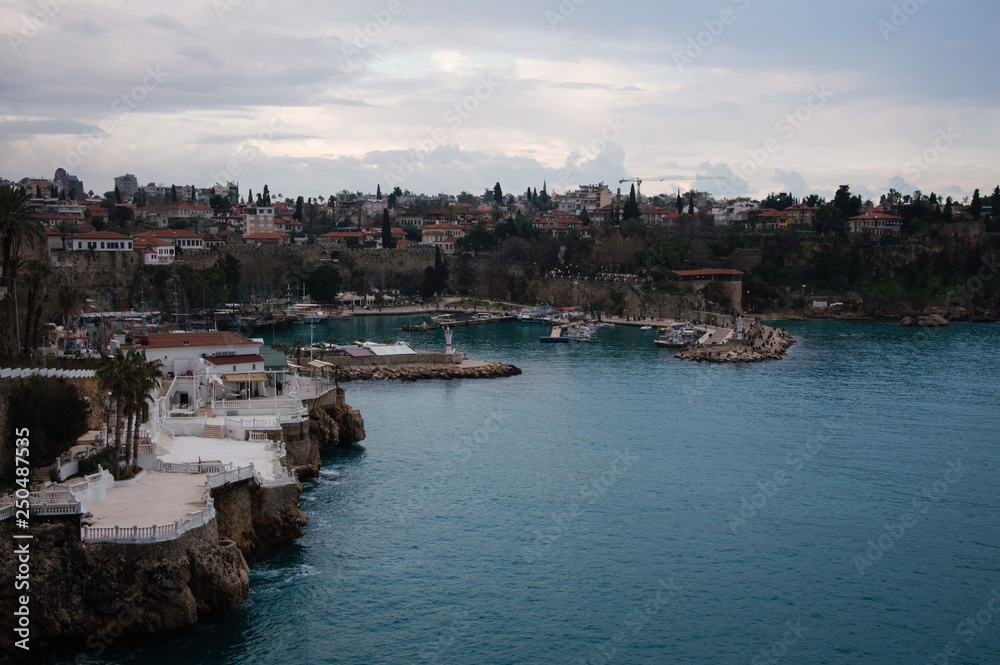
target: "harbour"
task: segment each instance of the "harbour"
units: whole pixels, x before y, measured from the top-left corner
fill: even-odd
[[[365,415],[367,438],[360,447],[326,453],[320,477],[304,484],[302,507],[311,519],[297,545],[265,557],[251,572],[250,600],[240,609],[179,634],[155,638],[146,647],[116,645],[95,662],[118,665],[128,662],[165,663],[272,662],[294,652],[302,662],[554,662],[595,661],[615,648],[614,662],[747,662],[783,638],[789,622],[801,632],[783,662],[917,662],[955,640],[955,626],[987,605],[1000,580],[992,557],[998,542],[995,450],[1000,422],[994,399],[1000,367],[998,326],[962,324],[928,331],[883,324],[814,321],[780,323],[799,340],[783,361],[742,367],[683,362],[651,344],[652,334],[627,325],[598,329],[599,345],[539,345],[540,326],[510,322],[455,330],[454,347],[467,354],[517,364],[525,374],[495,381],[410,383],[378,381],[349,384],[351,403]],[[331,333],[344,338],[396,334],[405,319],[373,317],[328,324]],[[996,660],[990,625],[962,650],[964,663],[987,665]],[[908,513],[914,518],[888,542],[884,537]],[[955,461],[964,471],[943,480]]]

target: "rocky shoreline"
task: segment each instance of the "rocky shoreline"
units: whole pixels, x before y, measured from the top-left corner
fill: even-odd
[[[63,517],[34,517],[32,523],[30,598],[31,651],[22,653],[13,646],[14,633],[5,630],[0,637],[0,663],[34,661],[41,653],[57,650],[76,650],[78,659],[97,657],[118,640],[140,639],[158,633],[188,627],[218,614],[239,608],[249,595],[249,560],[289,544],[300,537],[309,517],[299,508],[300,482],[272,487],[261,486],[252,478],[223,485],[211,490],[216,514],[208,523],[175,539],[146,544],[82,541],[80,514]],[[346,404],[342,388],[313,402],[310,418],[297,429],[285,430],[287,463],[301,479],[318,475],[322,448],[351,445],[365,438],[364,422],[359,412]],[[0,579],[14,579],[14,519],[0,520]],[[16,607],[14,584],[0,585],[0,607]]]
[[[784,330],[763,324],[758,321],[748,329],[743,340],[731,340],[723,344],[715,345],[690,345],[675,355],[676,358],[714,363],[750,363],[781,359],[795,342],[795,338]]]
[[[520,375],[523,371],[515,366],[498,362],[466,363],[460,365],[385,365],[343,366],[338,369],[338,381],[342,382],[368,380],[393,380],[408,381],[498,378]]]

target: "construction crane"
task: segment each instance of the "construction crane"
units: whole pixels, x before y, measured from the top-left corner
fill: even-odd
[[[619,184],[628,182],[632,182],[636,184],[637,201],[641,196],[641,183],[644,181],[669,181],[674,180],[681,181],[704,180],[719,180],[726,179],[722,176],[664,176],[660,177],[640,178],[624,178],[619,180]]]

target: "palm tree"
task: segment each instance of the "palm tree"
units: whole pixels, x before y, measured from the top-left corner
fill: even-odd
[[[100,390],[110,392],[111,401],[115,404],[114,444],[116,448],[117,461],[114,474],[115,478],[120,480],[123,476],[124,468],[123,464],[126,451],[122,441],[128,399],[134,388],[134,383],[132,361],[119,345],[112,355],[101,358],[96,369],[96,373]]]
[[[77,226],[71,222],[66,220],[61,220],[56,227],[62,242],[62,249],[64,253],[67,249],[66,245],[67,237],[69,237],[76,234],[78,230]]]
[[[296,338],[292,343],[292,348],[296,355],[297,360],[297,364],[301,364],[301,357],[303,349],[306,344],[305,340],[300,338]]]
[[[45,236],[40,221],[34,217],[33,208],[27,195],[23,188],[6,185],[0,187],[0,262],[0,277],[13,288],[22,244],[26,241],[30,244],[43,241]],[[10,332],[17,316],[16,308],[9,304],[5,306],[6,314],[4,319],[5,329],[0,336],[0,352],[10,354],[16,347],[12,343]]]
[[[139,434],[140,426],[146,402],[157,393],[162,375],[162,362],[158,360],[147,360],[145,351],[137,351],[133,349],[128,352],[131,368],[134,373],[134,390],[131,394],[130,409],[133,420],[133,431],[129,439],[129,462],[130,466],[135,464],[138,456]]]
[[[39,259],[31,259],[26,264],[26,281],[28,288],[28,294],[26,304],[26,315],[25,332],[23,349],[24,353],[30,355],[38,337],[38,331],[41,315],[41,305],[45,289],[45,279],[51,272],[51,265],[47,261]]]

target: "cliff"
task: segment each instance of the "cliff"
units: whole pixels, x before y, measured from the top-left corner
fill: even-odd
[[[320,449],[330,447],[343,447],[362,441],[366,436],[363,419],[358,411],[347,405],[344,390],[339,387],[316,400],[310,413],[310,438],[314,439]]]
[[[249,594],[249,569],[243,554],[231,542],[220,541],[214,520],[173,540],[155,544],[81,543],[79,517],[54,519],[34,518],[32,524],[30,590],[17,592],[30,594],[30,654],[13,647],[14,634],[7,628],[0,635],[0,662],[10,662],[24,656],[36,657],[41,650],[72,649],[95,657],[122,636],[135,637],[189,626],[214,615],[239,607]],[[13,549],[13,540],[14,519],[0,522],[0,563],[6,583],[0,586],[0,605],[8,619],[15,604]]]

